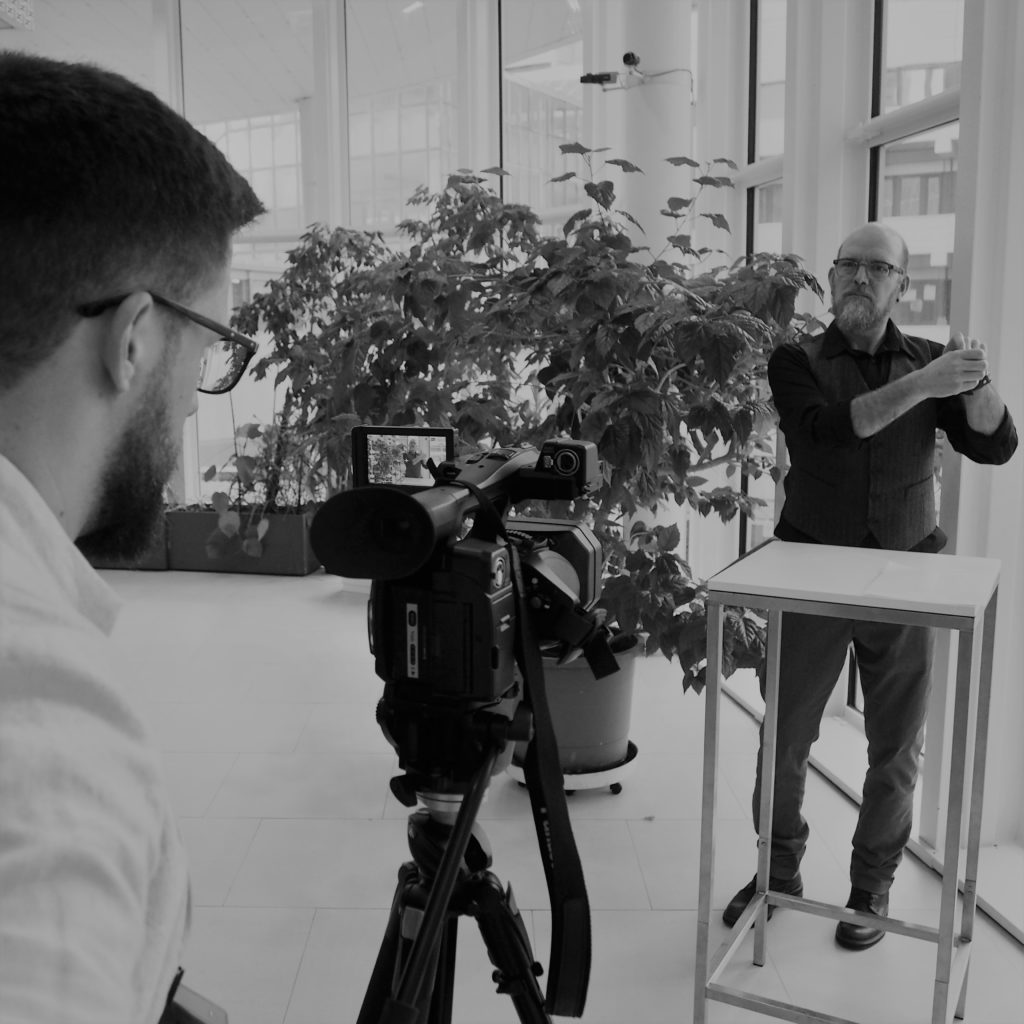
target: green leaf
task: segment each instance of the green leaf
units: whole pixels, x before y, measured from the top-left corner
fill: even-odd
[[[585,183],[584,188],[585,192],[600,206],[604,209],[610,209],[615,197],[613,182],[606,180],[599,182],[589,182]]]
[[[508,176],[509,172],[499,166],[495,166],[493,167],[485,168],[479,173],[486,174],[490,174],[498,176]]]
[[[581,155],[585,155],[594,152],[594,151],[577,142],[573,143],[568,143],[560,144],[559,149],[563,154],[572,153]]]
[[[218,472],[218,467],[214,464],[209,466],[203,473],[203,481],[209,481],[215,478]]]
[[[557,183],[572,179],[577,176],[575,172],[570,171],[549,179],[549,183]]]
[[[589,209],[578,210],[568,218],[563,227],[563,235],[567,237],[576,225],[588,218],[591,214],[591,210]]]
[[[230,507],[230,499],[228,494],[224,492],[215,492],[211,498],[211,503],[215,511],[222,513],[226,512]]]
[[[701,167],[700,166],[699,162],[689,157],[684,156],[674,157],[666,158],[667,161],[674,166],[683,166],[683,165],[695,168]]]
[[[689,207],[693,201],[691,198],[673,196],[668,198],[667,203],[668,210],[677,211]]]
[[[722,214],[716,213],[701,213],[700,216],[707,218],[713,223],[715,227],[719,228],[728,232],[731,230],[727,220]]]
[[[644,173],[641,168],[624,159],[616,158],[612,158],[605,161],[604,163],[619,166],[627,173]]]
[[[239,513],[233,510],[228,510],[220,514],[218,518],[218,528],[225,536],[230,537],[234,536],[239,532],[241,525],[241,519]]]
[[[248,489],[252,487],[254,482],[256,463],[254,457],[243,455],[238,455],[235,460],[235,464],[238,475],[239,482],[243,488]]]
[[[265,516],[256,524],[256,536],[258,540],[262,540],[266,535],[269,529],[269,519]]]

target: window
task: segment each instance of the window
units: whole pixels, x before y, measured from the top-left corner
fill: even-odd
[[[964,0],[888,0],[885,4],[882,95],[879,113],[883,113],[915,103],[946,91],[959,88],[963,32]]]
[[[878,219],[891,225],[906,239],[910,253],[908,264],[909,288],[895,310],[893,319],[902,326],[912,326],[915,333],[945,343],[949,336],[949,311],[955,220],[953,205],[957,170],[958,122],[895,141],[879,148],[878,159],[880,186],[879,209],[874,212]]]
[[[459,85],[460,68],[456,53],[459,5],[450,3],[411,4],[406,0],[347,0],[347,78],[349,94],[350,189],[351,228],[380,232],[395,241],[398,222],[416,214],[406,203],[420,185],[435,191],[442,187],[447,176],[461,166],[458,148],[460,111],[472,100]]]
[[[753,142],[755,160],[782,154],[784,146],[785,104],[786,26],[787,0],[758,0],[756,7],[756,40],[751,40],[755,47],[756,74],[752,77],[757,86],[752,99],[755,127]]]
[[[558,183],[551,180],[578,165],[561,154],[560,144],[574,142],[593,144],[582,138],[583,88],[579,80],[583,70],[582,14],[566,4],[521,3],[502,5],[503,125],[502,162],[509,175],[503,181],[505,200],[528,204],[544,220],[544,230],[559,230],[567,215],[581,205],[581,186],[577,178]]]

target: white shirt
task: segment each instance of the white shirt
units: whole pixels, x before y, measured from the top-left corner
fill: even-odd
[[[0,455],[0,1024],[151,1024],[159,1020],[181,953],[188,920],[188,880],[184,853],[162,780],[158,755],[119,685],[110,635],[117,615],[119,600],[75,547],[46,503],[20,471]]]

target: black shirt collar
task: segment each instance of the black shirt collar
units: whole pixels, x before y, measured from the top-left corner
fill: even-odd
[[[868,355],[852,348],[834,320],[825,330],[822,342],[822,354],[827,358],[834,358],[841,355],[848,355],[858,358]],[[885,336],[875,353],[869,358],[873,358],[886,353],[905,351],[909,353],[909,349],[902,333],[890,319],[887,324]]]

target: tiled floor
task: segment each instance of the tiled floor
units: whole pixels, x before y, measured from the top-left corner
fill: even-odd
[[[334,1024],[355,1021],[384,929],[398,867],[407,857],[403,808],[388,792],[397,761],[373,718],[380,688],[365,641],[365,594],[346,592],[336,577],[290,579],[203,574],[111,572],[106,577],[127,602],[115,636],[131,669],[138,698],[161,748],[192,864],[195,909],[186,965],[189,982],[228,1010],[232,1024]],[[702,698],[682,692],[675,669],[658,656],[639,664],[631,737],[641,751],[618,796],[602,789],[576,792],[569,804],[592,907],[593,967],[585,1016],[586,1024],[684,1024],[692,1019],[699,839]],[[766,966],[738,957],[726,980],[734,986],[870,1024],[921,1024],[929,1019],[934,946],[893,935],[872,950],[854,955],[834,947],[830,920],[780,911],[772,921]],[[525,789],[504,774],[494,779],[480,819],[494,851],[494,871],[513,888],[540,962],[548,960],[549,902]],[[747,810],[757,735],[752,723],[729,703],[724,703],[714,906],[719,908],[754,871],[754,846]],[[966,1020],[971,1024],[1018,1023],[1024,1003],[1024,950],[982,917],[976,930]],[[807,896],[843,903],[854,808],[813,775],[806,796],[813,837],[804,870]],[[489,964],[476,928],[469,924],[459,933],[454,1024],[517,1021],[512,1000],[494,991]],[[891,898],[894,915],[931,924],[937,921],[938,879],[909,858],[900,870]],[[718,1003],[709,1007],[712,1024],[768,1019]],[[715,915],[714,945],[727,934]]]

